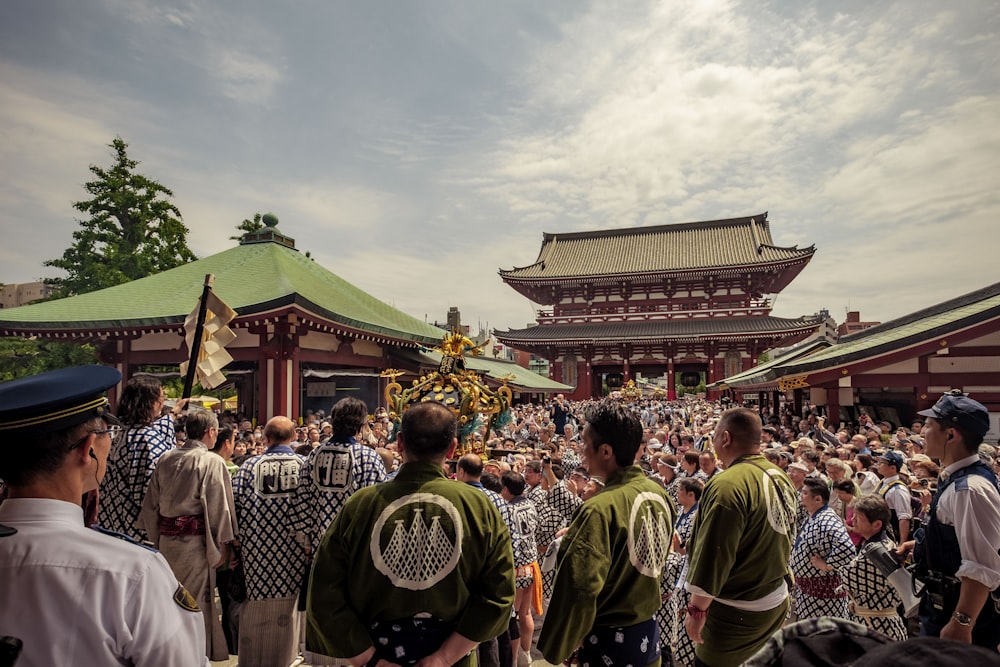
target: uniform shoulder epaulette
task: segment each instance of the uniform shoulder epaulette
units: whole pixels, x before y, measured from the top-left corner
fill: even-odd
[[[89,528],[104,535],[118,539],[148,550],[158,554],[158,550],[152,546],[141,542],[129,535],[100,527],[99,525],[93,524]]]

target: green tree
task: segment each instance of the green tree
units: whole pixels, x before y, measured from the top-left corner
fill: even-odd
[[[99,363],[95,348],[90,345],[79,345],[67,343],[14,338],[0,338],[0,383],[64,367]]]
[[[164,271],[196,259],[187,245],[188,228],[182,223],[179,209],[168,200],[174,193],[159,183],[135,172],[138,162],[127,156],[128,143],[117,137],[109,144],[115,162],[107,169],[92,164],[89,169],[96,178],[83,186],[93,198],[73,203],[73,208],[89,217],[79,220],[80,228],[73,233],[74,243],[60,258],[46,261],[45,265],[64,270],[67,277],[46,279],[62,297],[98,290]]]
[[[241,240],[244,234],[260,231],[265,226],[262,220],[262,214],[258,212],[254,214],[253,219],[245,219],[235,228],[242,233],[235,236],[231,236],[229,240]]]

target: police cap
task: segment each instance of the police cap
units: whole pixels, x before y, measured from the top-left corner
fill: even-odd
[[[988,411],[982,404],[970,398],[958,390],[952,390],[941,397],[930,409],[918,412],[918,415],[934,418],[947,424],[954,424],[970,430],[982,437],[986,435],[990,427]]]
[[[121,374],[118,370],[103,366],[91,365],[60,369],[0,384],[0,438],[34,436],[72,427],[96,417],[101,417],[113,423],[119,423],[107,410],[108,402],[105,394],[108,389],[121,381]]]
[[[898,470],[902,469],[904,463],[903,458],[898,452],[892,451],[887,451],[878,458],[893,466]]]

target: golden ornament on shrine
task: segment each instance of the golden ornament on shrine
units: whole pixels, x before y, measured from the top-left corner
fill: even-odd
[[[456,457],[469,453],[485,454],[485,442],[490,431],[500,427],[510,420],[511,390],[506,386],[507,378],[500,378],[501,386],[494,390],[474,371],[466,368],[465,356],[479,356],[482,348],[457,330],[446,335],[437,350],[442,356],[437,371],[422,376],[405,389],[394,379],[403,373],[392,368],[382,372],[380,376],[392,378],[392,382],[385,389],[389,418],[398,423],[408,407],[418,402],[435,401],[445,406],[457,417],[459,445],[455,453]],[[473,436],[485,426],[487,436],[477,441]]]

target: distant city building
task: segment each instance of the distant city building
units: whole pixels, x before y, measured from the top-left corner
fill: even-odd
[[[882,323],[877,321],[865,322],[861,322],[860,311],[849,311],[846,315],[846,320],[838,326],[837,330],[838,336],[847,336],[881,324]]]
[[[36,282],[13,284],[5,284],[0,292],[0,308],[13,308],[23,306],[48,297],[54,290],[42,281]]]
[[[837,342],[839,336],[837,323],[829,314],[828,309],[822,309],[812,317],[822,321],[819,326],[812,334],[790,346],[778,347],[768,351],[768,358],[773,359],[817,341],[824,341],[832,345]]]

